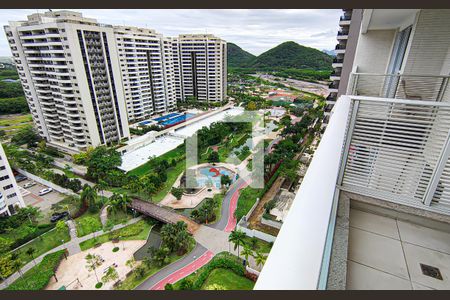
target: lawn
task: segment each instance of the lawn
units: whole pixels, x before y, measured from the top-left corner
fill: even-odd
[[[80,217],[76,219],[75,220],[77,232],[77,236],[80,237],[84,236],[91,233],[101,230],[103,226],[100,219],[99,212],[97,212],[93,213],[88,211],[85,213]]]
[[[144,193],[139,193],[137,194],[125,189],[121,188],[115,188],[111,189],[113,192],[126,193],[131,196],[135,196],[142,199],[146,200],[150,200],[153,202],[160,202],[169,192],[176,180],[179,176],[186,168],[185,155],[185,149],[184,144],[170,151],[155,159],[148,162],[143,165],[136,168],[128,172],[129,175],[135,175],[140,177],[150,172],[154,169],[155,164],[158,164],[159,161],[165,160],[170,163],[172,159],[176,159],[177,163],[175,167],[171,167],[166,171],[167,179],[163,186],[157,193],[153,195],[149,195]]]
[[[53,275],[54,275],[56,269],[62,259],[63,259],[65,250],[61,250],[56,252],[46,255],[40,263],[28,271],[21,277],[12,283],[6,290],[41,290],[45,288]]]
[[[5,115],[0,117],[0,129],[5,131],[6,135],[8,136],[12,136],[17,130],[29,125],[33,125],[32,120],[31,114],[11,114],[9,115]]]
[[[151,263],[149,267],[144,264],[142,264],[145,269],[145,273],[142,277],[137,275],[136,272],[132,272],[126,279],[124,279],[120,285],[115,288],[118,290],[133,290],[148,278],[162,269],[166,266],[178,260],[187,255],[192,251],[196,244],[195,240],[191,237],[191,242],[188,250],[186,254],[179,256],[174,253],[170,254],[167,262],[162,266],[157,266]]]
[[[255,284],[254,282],[245,277],[238,275],[232,271],[228,269],[221,268],[217,268],[212,271],[209,275],[201,289],[204,290],[216,289],[218,288],[226,290],[252,290]]]
[[[179,159],[185,156],[186,155],[186,151],[184,145],[181,145],[176,148],[164,154],[159,157],[149,161],[146,163],[128,172],[127,174],[131,175],[142,176],[152,171],[157,161],[165,160],[170,163],[172,159]]]
[[[231,290],[248,289],[252,289],[255,283],[244,277],[245,269],[238,257],[227,252],[221,252],[213,257],[211,261],[193,273],[173,284],[173,290],[180,290],[183,281],[190,281],[193,285],[194,290],[202,290],[213,287],[210,286],[214,284],[221,286],[216,288]]]
[[[257,198],[262,198],[266,192],[272,185],[280,173],[279,168],[265,185],[264,189],[256,189],[249,187],[249,186],[241,190],[238,201],[237,206],[235,213],[236,218],[238,222],[243,216],[247,214],[255,203]]]
[[[117,211],[112,211],[108,212],[108,222],[111,222],[112,225],[124,224],[133,218],[133,215],[129,213],[122,210],[115,210]]]
[[[114,231],[107,233],[101,235],[90,239],[80,243],[80,247],[82,251],[86,250],[91,248],[97,244],[101,244],[112,240],[120,236],[122,240],[146,240],[150,231],[154,224],[154,223],[150,218],[145,220],[141,220],[135,223]]]
[[[19,258],[22,264],[22,266],[26,264],[32,260],[30,256],[25,253],[30,247],[35,249],[34,257],[37,257],[64,243],[69,241],[70,239],[68,228],[63,231],[52,230],[48,232],[43,234],[29,243],[14,252],[19,253]]]
[[[269,253],[272,247],[272,244],[266,241],[256,238],[252,238],[248,236],[246,236],[244,240],[245,244],[249,245],[251,248],[253,250],[260,253]],[[253,241],[254,239],[255,243],[254,247],[251,245],[253,245]]]

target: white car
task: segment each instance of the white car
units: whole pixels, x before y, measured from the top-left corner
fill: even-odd
[[[25,188],[29,188],[37,184],[36,183],[36,182],[33,181],[31,182],[26,183],[23,187]]]
[[[40,195],[38,196],[41,196],[49,193],[53,191],[53,189],[51,188],[47,188],[40,190],[38,194]]]

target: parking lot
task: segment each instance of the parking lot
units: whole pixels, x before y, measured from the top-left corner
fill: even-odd
[[[53,204],[57,203],[65,198],[65,195],[54,190],[51,192],[42,196],[39,196],[39,191],[48,187],[36,182],[37,183],[33,186],[25,189],[25,193],[23,193],[23,198],[26,205],[35,207],[40,208],[41,212],[45,214],[49,212]],[[23,188],[26,184],[33,181],[29,179],[23,180],[25,181],[18,182],[18,185]]]

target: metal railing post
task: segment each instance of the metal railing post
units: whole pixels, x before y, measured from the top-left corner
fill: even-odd
[[[348,157],[349,150],[352,136],[356,120],[359,105],[360,101],[356,99],[356,101],[352,99],[351,101],[354,101],[351,114],[352,114],[348,124],[347,131],[345,138],[345,144],[343,150],[342,148],[342,153],[339,172],[337,183],[337,186],[341,186]]]
[[[449,159],[450,155],[450,129],[447,136],[447,137],[440,154],[437,162],[436,167],[432,176],[429,184],[425,193],[423,202],[425,205],[430,206],[438,185],[440,179],[444,170],[446,164]]]

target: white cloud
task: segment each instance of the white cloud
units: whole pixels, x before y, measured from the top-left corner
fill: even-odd
[[[342,11],[336,9],[330,10],[316,9],[312,10],[248,9],[215,10],[209,9],[184,10],[178,9],[163,10],[153,9],[140,10],[84,9],[73,9],[81,12],[87,17],[95,18],[102,23],[117,25],[131,25],[151,28],[167,36],[175,36],[182,33],[211,33],[240,46],[245,50],[257,55],[285,41],[294,41],[307,46],[319,49],[333,49],[336,42],[335,38],[338,28],[338,21]],[[0,14],[0,25],[6,25],[8,21],[25,20],[27,15],[38,11],[36,10],[1,9]],[[11,56],[10,51],[4,34],[0,34],[0,56]]]

